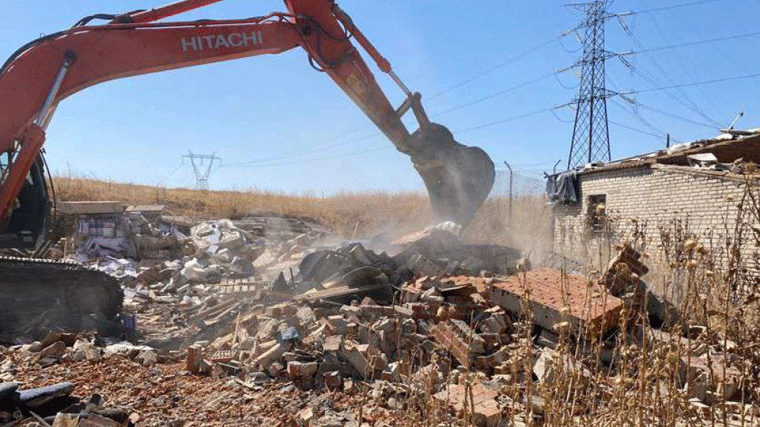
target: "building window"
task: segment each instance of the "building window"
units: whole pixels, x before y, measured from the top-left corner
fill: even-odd
[[[589,229],[592,233],[602,233],[605,229],[607,221],[606,199],[606,195],[602,194],[603,195],[591,195],[588,197],[587,222]]]

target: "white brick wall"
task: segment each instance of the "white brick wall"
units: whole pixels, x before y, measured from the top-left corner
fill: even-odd
[[[608,255],[614,251],[611,247],[616,241],[633,240],[635,225],[631,220],[637,220],[639,228],[645,228],[645,249],[654,262],[663,260],[660,226],[672,230],[671,220],[679,220],[684,224],[688,222],[688,231],[700,238],[706,247],[719,259],[725,259],[725,238],[733,236],[738,211],[737,207],[745,192],[743,178],[722,173],[709,171],[697,171],[692,168],[654,165],[652,169],[647,166],[579,175],[582,204],[575,206],[555,206],[554,251],[585,264],[597,267],[606,265]],[[605,194],[607,215],[613,219],[612,243],[590,232],[586,224],[589,196]],[[747,244],[742,251],[745,260],[758,249],[753,245]],[[728,201],[730,195],[734,201]]]

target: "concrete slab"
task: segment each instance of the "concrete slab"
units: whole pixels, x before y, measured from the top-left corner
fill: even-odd
[[[113,201],[67,201],[65,202],[59,202],[57,205],[58,212],[67,215],[82,215],[105,214],[124,213],[124,206],[121,202]]]
[[[133,205],[126,208],[125,212],[130,213],[139,213],[148,216],[158,216],[162,214],[166,206],[167,205]]]

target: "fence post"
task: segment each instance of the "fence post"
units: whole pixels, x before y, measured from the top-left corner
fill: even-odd
[[[504,163],[507,167],[509,170],[509,197],[508,201],[509,205],[508,204],[509,219],[511,225],[512,219],[512,210],[513,188],[513,172],[511,167],[505,160]]]

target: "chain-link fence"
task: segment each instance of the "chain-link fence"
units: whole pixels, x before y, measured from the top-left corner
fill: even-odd
[[[511,191],[513,198],[518,198],[524,196],[535,196],[542,195],[545,191],[545,180],[538,177],[521,174],[519,170],[511,174]],[[491,194],[492,197],[508,197],[510,194],[510,170],[497,170],[494,185]]]

